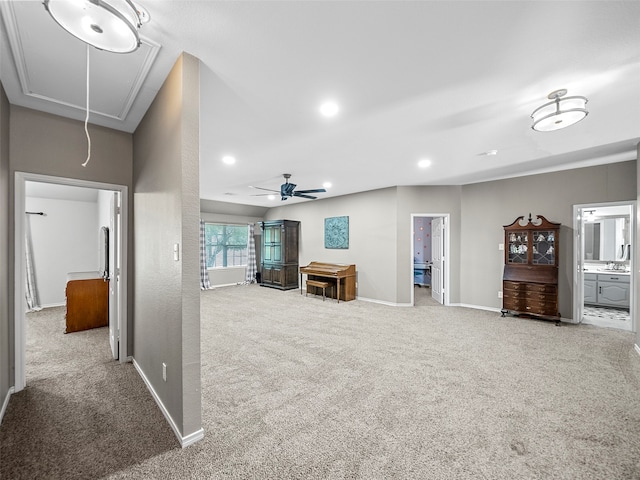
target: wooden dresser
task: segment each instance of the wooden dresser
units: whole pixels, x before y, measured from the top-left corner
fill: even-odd
[[[512,224],[504,226],[505,242],[505,262],[503,278],[503,300],[502,317],[507,313],[524,314],[547,319],[559,320],[560,316],[558,309],[558,253],[560,224],[548,221],[544,216],[538,216],[533,220],[530,213],[528,221],[522,216],[516,219]]]
[[[65,333],[69,333],[94,328],[108,326],[109,280],[105,281],[98,272],[76,272],[67,274],[66,295],[66,329]]]

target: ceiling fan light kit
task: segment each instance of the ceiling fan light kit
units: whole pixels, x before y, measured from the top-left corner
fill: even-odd
[[[544,104],[533,111],[531,117],[533,120],[532,129],[539,131],[552,131],[562,129],[578,122],[585,118],[588,114],[586,107],[588,99],[582,96],[572,96],[564,97],[567,93],[567,89],[560,89],[550,93],[548,97],[551,101]]]
[[[43,0],[45,8],[56,22],[73,36],[98,49],[116,53],[129,53],[135,51],[140,45],[139,28],[150,19],[148,12],[141,7],[135,5],[129,0]]]

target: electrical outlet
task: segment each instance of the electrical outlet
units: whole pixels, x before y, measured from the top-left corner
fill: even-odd
[[[163,362],[162,365],[162,371],[163,381],[167,382],[167,368],[166,363]]]
[[[503,298],[503,293],[502,291],[498,291],[498,298]]]
[[[499,243],[498,246],[498,250],[500,251],[504,251],[504,243]]]

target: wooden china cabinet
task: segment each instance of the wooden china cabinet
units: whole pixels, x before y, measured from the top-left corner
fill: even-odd
[[[558,321],[561,317],[558,308],[558,254],[560,224],[548,221],[545,217],[539,215],[533,220],[530,213],[526,222],[523,216],[516,219],[512,224],[504,226],[505,242],[505,262],[503,278],[503,301],[502,316],[508,313],[529,315]]]

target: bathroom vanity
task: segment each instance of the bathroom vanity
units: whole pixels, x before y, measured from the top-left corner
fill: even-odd
[[[584,272],[584,303],[589,305],[608,306],[623,308],[629,308],[630,304],[630,274],[627,272]]]

